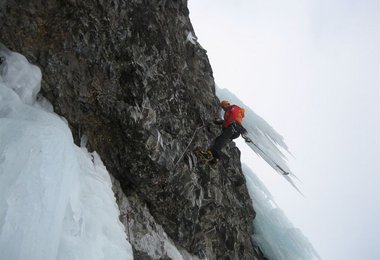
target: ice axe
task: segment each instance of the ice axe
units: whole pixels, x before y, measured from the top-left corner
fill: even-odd
[[[271,157],[268,157],[264,151],[253,142],[250,138],[245,135],[242,135],[242,138],[246,141],[244,142],[251,143],[258,149],[267,157],[269,158]],[[283,169],[275,162],[272,159],[272,161],[276,166],[283,174],[284,175],[289,175],[289,172],[287,172]]]

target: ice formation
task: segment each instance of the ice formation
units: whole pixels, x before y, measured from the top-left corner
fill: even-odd
[[[248,190],[252,199],[256,213],[256,217],[254,221],[254,239],[258,244],[266,257],[275,260],[306,260],[321,259],[320,257],[312,245],[299,229],[293,226],[293,225],[285,215],[283,211],[279,208],[270,192],[250,168],[245,165],[242,165],[243,172],[247,181]]]
[[[253,141],[247,144],[250,148],[262,158],[275,170],[280,174],[301,194],[302,194],[301,190],[297,187],[292,178],[296,178],[289,168],[287,162],[286,154],[290,155],[288,148],[284,141],[283,137],[279,134],[262,118],[255,113],[252,109],[247,106],[237,97],[227,89],[222,89],[217,87],[216,89],[217,95],[220,100],[228,100],[232,103],[244,107],[245,111],[245,115],[243,125],[248,132],[248,137]]]
[[[110,176],[96,153],[89,153],[85,148],[74,145],[71,133],[64,120],[52,112],[52,106],[42,97],[36,98],[40,88],[41,74],[39,68],[31,64],[21,55],[2,48],[0,53],[6,60],[0,67],[0,259],[48,259],[133,259],[132,249],[126,238],[124,228],[118,218],[119,212],[111,187]],[[257,212],[254,239],[270,259],[319,259],[318,255],[299,229],[295,228],[277,206],[271,194],[249,168],[243,166],[249,190]],[[245,106],[248,120],[244,121],[250,137],[255,143],[250,147],[279,173],[288,172],[287,180],[294,184],[289,177],[294,176],[289,170],[284,153],[288,151],[282,137],[260,117]],[[243,105],[233,94],[226,90],[217,89],[219,98]]]
[[[37,100],[41,79],[41,73],[38,67],[32,65],[21,55],[1,47],[0,55],[6,59],[0,66],[0,259],[20,260],[25,259],[35,260],[68,259],[133,259],[132,250],[126,238],[123,227],[118,218],[119,212],[111,187],[109,174],[96,153],[89,154],[85,148],[77,147],[73,142],[71,133],[64,120],[52,112],[51,105],[42,98]]]

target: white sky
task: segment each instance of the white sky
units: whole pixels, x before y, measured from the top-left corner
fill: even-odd
[[[379,186],[380,156],[379,64],[379,3],[375,0],[286,0],[189,0],[190,16],[199,42],[207,51],[214,73],[215,81],[219,87],[229,89],[267,121],[283,136],[295,158],[290,161],[291,168],[302,181],[301,188],[306,198],[300,197],[278,176],[239,141],[238,145],[242,148],[242,158],[265,182],[279,204],[296,226],[301,228],[324,260],[341,260],[354,259],[379,260],[380,204]]]

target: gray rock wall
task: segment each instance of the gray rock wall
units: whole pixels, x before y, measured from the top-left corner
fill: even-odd
[[[232,144],[225,150],[229,157],[214,168],[199,163],[192,152],[195,147],[208,147],[221,130],[212,124],[213,119],[218,116],[218,101],[215,95],[213,74],[205,50],[198,44],[187,40],[188,32],[194,32],[188,16],[187,0],[113,0],[107,1],[43,0],[3,0],[0,4],[0,42],[13,50],[21,53],[41,68],[43,73],[42,94],[51,101],[56,112],[67,119],[77,143],[83,134],[88,135],[90,148],[98,152],[108,169],[119,181],[127,196],[133,194],[148,207],[151,214],[175,243],[200,258],[217,259],[262,259],[250,236],[254,212],[241,170],[239,150]]]

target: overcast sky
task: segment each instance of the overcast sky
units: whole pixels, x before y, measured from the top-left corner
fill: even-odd
[[[356,259],[379,260],[380,204],[379,182],[380,168],[379,139],[380,134],[379,83],[379,5],[377,0],[233,0],[189,0],[190,16],[199,42],[207,50],[217,85],[222,88],[228,88],[283,135],[294,157],[290,162],[292,169],[302,182],[300,186],[305,194],[305,198],[298,195],[278,176],[239,141],[238,145],[242,150],[242,158],[264,181],[295,226],[300,227],[324,260],[341,260]]]

